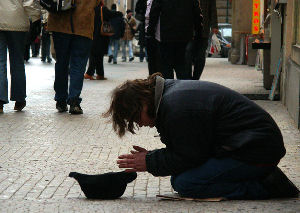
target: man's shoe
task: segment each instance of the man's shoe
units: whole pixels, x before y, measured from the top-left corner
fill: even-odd
[[[70,104],[70,106],[69,113],[74,114],[83,114],[83,110],[81,108],[79,103],[74,101]]]
[[[103,76],[97,75],[96,78],[96,80],[106,80],[108,79]]]
[[[84,75],[84,79],[95,80],[93,76],[89,75],[86,73]]]
[[[57,101],[56,104],[56,109],[59,110],[57,111],[61,113],[64,112],[68,111],[67,103],[65,102],[61,102]]]
[[[117,64],[117,61],[114,61],[113,64]]]
[[[111,63],[113,59],[113,55],[110,55],[108,59],[108,63]]]
[[[0,104],[0,113],[3,113],[3,106],[4,106],[1,102]]]
[[[299,195],[299,191],[298,189],[278,167],[276,167],[269,175],[262,180],[262,184],[269,194],[270,198],[297,198]]]
[[[134,59],[134,57],[130,57],[132,58],[129,58],[129,62],[132,62]]]
[[[123,57],[122,62],[126,62],[126,58],[124,58]]]
[[[26,101],[21,102],[17,102],[17,100],[15,103],[14,110],[18,111],[22,111],[22,110],[26,105]]]

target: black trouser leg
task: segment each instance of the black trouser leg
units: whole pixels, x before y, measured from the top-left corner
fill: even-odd
[[[104,70],[103,61],[104,55],[102,54],[97,57],[96,58],[96,63],[95,61],[96,68],[96,72],[98,76],[104,76]]]
[[[148,65],[149,75],[151,75],[154,73],[158,72],[162,72],[161,63],[161,58],[159,46],[159,42],[157,40],[153,39],[148,39],[146,40],[146,44],[148,59]]]
[[[88,75],[93,76],[95,72],[96,66],[96,61],[97,59],[94,54],[90,54],[89,60],[89,64],[88,69],[86,72]]]
[[[206,52],[208,45],[208,38],[203,38],[199,41],[198,42],[197,47],[197,51],[195,56],[194,57],[194,71],[192,77],[193,80],[199,80],[204,68],[206,60]]]

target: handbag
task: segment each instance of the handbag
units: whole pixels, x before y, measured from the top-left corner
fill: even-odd
[[[103,18],[103,13],[102,8],[103,8],[101,5],[101,25],[100,34],[103,36],[110,36],[114,35],[114,31],[112,26],[108,21],[104,21]]]

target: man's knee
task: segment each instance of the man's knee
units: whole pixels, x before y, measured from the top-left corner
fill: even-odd
[[[190,197],[194,196],[195,192],[195,188],[200,189],[202,184],[200,182],[198,183],[194,183],[188,178],[187,178],[183,175],[179,175],[175,177],[173,175],[171,178],[171,184],[174,190],[176,191],[182,196],[186,197]]]

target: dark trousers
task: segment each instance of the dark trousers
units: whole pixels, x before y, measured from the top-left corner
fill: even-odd
[[[51,62],[50,51],[50,45],[51,43],[50,38],[50,34],[48,33],[43,33],[42,36],[42,42],[41,57],[42,61],[48,60],[48,62]]]
[[[96,55],[98,54],[92,54],[91,52],[89,59],[89,65],[88,69],[86,73],[91,76],[93,76],[96,70],[96,74],[100,76],[104,76],[104,68],[103,61],[104,55],[102,54]]]
[[[176,176],[171,176],[171,183],[175,191],[177,191],[182,197],[205,198],[224,197],[230,199],[266,199],[270,196],[259,181],[270,174],[275,167],[263,167],[247,164],[243,162],[229,158],[218,159],[212,158],[199,167],[184,172]]]
[[[32,52],[32,57],[37,57],[39,55],[40,49],[40,42],[32,42],[31,46]]]
[[[162,72],[161,57],[159,43],[156,39],[150,38],[152,39],[146,39],[146,48],[148,60],[148,65],[149,75],[151,75],[154,73],[158,72]]]
[[[206,52],[208,45],[208,38],[203,38],[200,40],[194,41],[190,41],[187,46],[186,49],[186,53],[185,57],[186,61],[186,69],[188,73],[190,73],[192,80],[199,80],[204,68],[206,60]],[[193,63],[194,65],[194,71],[193,68]]]
[[[164,78],[167,79],[174,79],[174,71],[175,71],[177,79],[190,79],[190,74],[187,70],[186,72],[185,62],[185,58],[187,42],[161,42],[160,44],[160,48],[162,63],[162,73]]]
[[[9,53],[10,71],[11,80],[10,89],[10,100],[14,101],[21,102],[25,101],[26,95],[26,81],[24,61],[24,50],[25,44],[26,32],[16,31],[0,31],[0,101],[5,103],[9,103],[8,96],[8,91],[7,66],[7,49]]]
[[[82,90],[83,84],[84,74],[86,67],[91,47],[92,41],[91,39],[82,36],[67,34],[63,33],[53,32],[53,36],[54,46],[56,53],[55,76],[54,89],[56,93],[55,96],[55,100],[62,102],[66,101],[69,103],[75,101],[80,103],[81,101],[80,95]],[[70,79],[69,94],[68,92],[68,74],[70,74]]]

